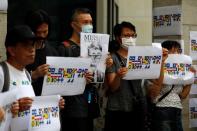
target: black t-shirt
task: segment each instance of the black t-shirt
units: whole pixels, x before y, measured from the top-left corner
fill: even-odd
[[[26,66],[26,68],[30,73],[30,71],[34,71],[37,67],[43,64],[46,64],[46,56],[58,56],[58,54],[56,50],[56,49],[51,46],[50,45],[48,41],[45,42],[45,47],[41,49],[37,49],[36,52],[34,63]],[[33,80],[32,83],[33,88],[36,95],[36,96],[40,96],[42,91],[43,81],[44,77],[41,77],[36,80]]]
[[[93,118],[98,117],[100,112],[99,111],[99,106],[97,101],[93,101],[90,103],[87,102],[87,93],[90,91],[96,95],[92,97],[98,97],[98,95],[95,89],[95,84],[87,84],[84,92],[82,95],[68,96],[64,96],[65,102],[66,107],[65,107],[63,111],[62,111],[64,116],[73,117],[89,117]],[[60,46],[59,45],[58,52],[60,56],[73,57],[79,57],[80,55],[80,46],[77,45],[77,44],[70,40],[66,40],[68,41],[64,41]],[[98,98],[93,98],[96,99],[98,100]]]

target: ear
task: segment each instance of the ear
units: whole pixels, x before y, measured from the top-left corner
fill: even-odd
[[[11,47],[7,47],[7,50],[11,56],[15,56],[16,52],[15,53],[15,48],[10,46]]]

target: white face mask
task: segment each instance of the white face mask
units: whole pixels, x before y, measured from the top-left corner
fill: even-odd
[[[92,33],[93,31],[93,25],[89,24],[85,25],[83,25],[82,28],[82,32],[85,33]]]
[[[128,37],[130,38],[122,38],[122,45],[121,45],[124,49],[128,49],[129,46],[135,46],[136,38]]]

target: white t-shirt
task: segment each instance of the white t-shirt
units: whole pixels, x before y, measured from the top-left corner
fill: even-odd
[[[19,89],[20,87],[20,93],[16,94],[16,98],[18,99],[24,97],[34,97],[35,95],[34,90],[33,92],[33,88],[31,84],[31,80],[30,82],[25,72],[25,68],[23,71],[17,69],[8,63],[6,62],[7,65],[9,70],[10,81],[10,85],[9,90],[17,89],[17,88]],[[0,65],[0,90],[2,91],[4,83],[4,75],[2,67]],[[12,120],[9,110],[7,110],[6,113],[6,119],[5,123],[8,124],[10,124],[11,120]],[[21,124],[23,123],[23,125],[20,126],[22,127],[26,126],[24,125],[25,121],[24,122],[20,122]],[[4,129],[4,131],[10,130],[8,129]]]

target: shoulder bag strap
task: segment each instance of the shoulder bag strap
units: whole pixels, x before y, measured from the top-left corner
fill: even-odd
[[[173,84],[171,88],[171,89],[159,98],[157,103],[164,99],[167,95],[168,96],[169,93],[173,90],[174,86]]]

